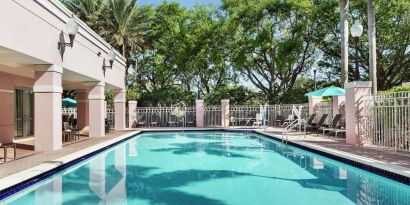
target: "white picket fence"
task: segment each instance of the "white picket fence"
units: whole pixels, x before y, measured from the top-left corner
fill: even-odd
[[[390,148],[395,150],[410,151],[410,92],[399,92],[395,93],[370,95],[363,97],[364,109],[364,115],[360,117],[359,123],[361,127],[362,133],[359,133],[363,142],[369,144],[381,147]]]

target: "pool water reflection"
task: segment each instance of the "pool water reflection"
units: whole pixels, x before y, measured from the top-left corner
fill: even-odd
[[[324,204],[399,205],[410,204],[410,190],[408,186],[317,155],[272,141],[254,134],[227,132],[188,132],[184,133],[166,132],[144,134],[93,158],[81,164],[2,201],[0,204],[146,204],[180,205],[185,204],[209,204],[213,205],[244,204],[313,204],[317,205]]]

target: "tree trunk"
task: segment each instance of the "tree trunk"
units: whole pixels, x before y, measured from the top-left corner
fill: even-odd
[[[340,12],[341,35],[341,85],[343,88],[348,81],[348,46],[349,30],[348,25],[349,27],[348,20],[348,14],[349,0],[339,0]]]
[[[368,33],[369,53],[369,78],[373,85],[372,88],[372,93],[375,94],[377,93],[377,75],[376,68],[377,70],[376,57],[376,35],[375,14],[375,4],[374,0],[369,0],[367,1],[368,21]]]

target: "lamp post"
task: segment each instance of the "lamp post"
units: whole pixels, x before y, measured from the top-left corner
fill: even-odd
[[[355,64],[356,76],[358,78],[360,78],[359,66],[358,55],[358,47],[359,39],[363,32],[363,26],[361,25],[359,20],[356,20],[354,24],[351,27],[351,34],[352,36],[355,40],[356,51],[355,53],[356,57],[355,55],[356,60]],[[358,79],[357,79],[355,80],[360,80]]]
[[[311,69],[312,69],[314,76],[314,90],[317,90],[317,86],[316,75],[318,67],[317,63],[315,61],[314,64],[313,64]]]

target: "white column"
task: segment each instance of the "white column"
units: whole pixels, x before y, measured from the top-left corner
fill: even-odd
[[[199,127],[204,127],[204,101],[199,99],[197,100],[196,101],[196,126]]]
[[[115,130],[124,130],[126,126],[125,120],[125,116],[126,108],[125,110],[126,96],[125,98],[126,93],[125,90],[117,90],[115,93],[114,105],[115,115],[115,124],[114,126]]]
[[[63,68],[55,65],[35,65],[35,81],[33,89],[34,95],[34,124],[35,146],[35,151],[53,151],[62,148],[62,76]]]
[[[229,127],[229,99],[225,99],[221,100],[221,126],[224,127]]]
[[[137,108],[137,101],[128,101],[129,111],[128,109],[129,115],[129,128],[136,128],[137,126],[137,116],[136,112]]]
[[[100,137],[105,136],[105,106],[104,108],[105,96],[104,92],[105,90],[105,85],[103,82],[99,82],[94,86],[90,87],[88,94],[89,106],[89,133],[90,137]]]

